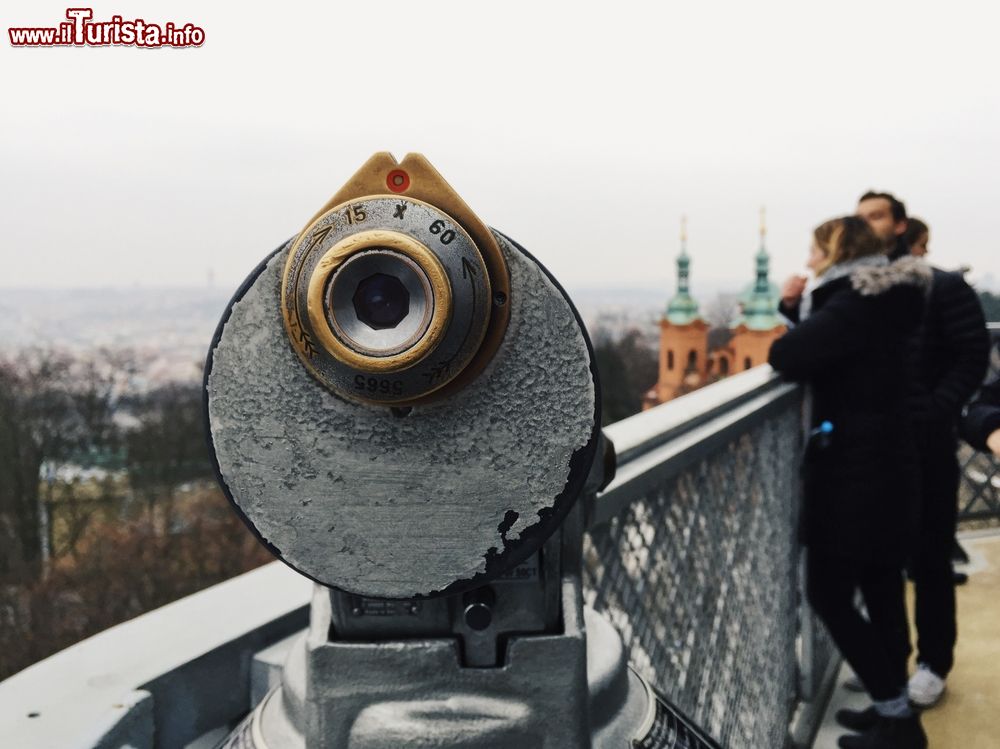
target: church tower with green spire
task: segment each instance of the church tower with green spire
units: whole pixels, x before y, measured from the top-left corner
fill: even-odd
[[[668,304],[666,318],[672,325],[687,325],[699,319],[697,303],[690,294],[689,287],[690,260],[686,246],[687,239],[686,224],[686,217],[681,218],[681,251],[677,259],[677,292]]]
[[[731,371],[746,370],[766,362],[771,343],[787,330],[777,312],[780,299],[780,291],[777,285],[770,281],[769,274],[770,258],[766,248],[766,231],[765,210],[762,206],[760,210],[760,245],[755,257],[756,280],[744,290],[740,297],[741,317],[732,329],[733,337],[729,343],[733,360],[732,365],[726,365]]]
[[[689,290],[691,260],[687,252],[687,239],[686,218],[682,216],[680,241],[682,250],[677,258],[677,291],[668,303],[665,314],[660,322],[661,331],[658,381],[644,399],[644,407],[651,407],[698,388],[705,383],[709,325],[700,317],[698,305]]]
[[[782,324],[777,311],[780,300],[780,292],[776,284],[769,281],[769,255],[766,249],[766,231],[765,210],[762,206],[760,213],[760,246],[755,258],[756,268],[756,281],[745,289],[741,296],[742,316],[737,325],[745,324],[748,329],[765,331],[774,329]]]

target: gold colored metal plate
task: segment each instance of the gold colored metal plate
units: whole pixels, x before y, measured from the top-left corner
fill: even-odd
[[[387,151],[373,155],[311,219],[290,250],[282,287],[282,312],[290,339],[303,364],[328,387],[340,391],[317,371],[316,356],[319,348],[351,369],[386,376],[406,377],[401,373],[418,364],[432,368],[428,386],[416,397],[394,398],[391,405],[413,405],[446,396],[464,387],[483,370],[501,345],[510,317],[510,278],[502,252],[493,233],[421,154],[408,154],[400,163]],[[373,356],[358,352],[339,338],[327,320],[324,295],[331,276],[352,254],[377,246],[398,250],[420,266],[430,281],[437,300],[428,329],[413,348],[391,356]],[[470,278],[480,278],[485,294],[478,330],[467,335],[467,340],[477,346],[459,360],[448,359],[444,362],[427,359],[450,324],[452,283],[459,283],[452,270],[445,270],[435,253],[422,243],[428,240],[384,229],[349,236],[327,251],[309,278],[291,278],[297,249],[307,241],[316,241],[312,233],[325,216],[355,204],[388,199],[428,205],[458,226],[444,234],[468,236],[470,250],[478,254],[473,263],[460,269],[463,284],[468,266]],[[285,291],[306,283],[307,293],[306,310],[299,310]],[[367,402],[381,402],[353,392],[344,395]],[[450,366],[450,373],[438,383],[433,378]],[[382,237],[376,242],[371,235],[378,232]],[[390,243],[384,236],[395,234]]]
[[[421,200],[439,208],[459,222],[477,244],[487,268],[494,297],[486,333],[478,352],[461,374],[435,393],[435,397],[442,397],[460,389],[477,376],[493,357],[502,342],[510,316],[510,278],[501,250],[493,234],[426,158],[420,153],[407,154],[400,163],[390,152],[378,152],[371,157],[310,221],[309,226],[331,208],[347,201],[370,195],[401,195]],[[388,180],[394,171],[401,171],[409,176],[409,184],[404,190],[388,189]]]

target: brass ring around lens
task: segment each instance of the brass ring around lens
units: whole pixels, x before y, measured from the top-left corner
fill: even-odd
[[[415,365],[435,349],[445,331],[452,307],[451,286],[445,270],[439,259],[423,244],[404,234],[386,230],[372,230],[349,236],[338,242],[326,251],[315,267],[309,280],[307,292],[307,310],[310,322],[320,344],[331,356],[353,368],[363,372],[378,373],[400,371]],[[410,349],[391,356],[381,357],[362,354],[343,343],[331,329],[324,310],[325,289],[330,278],[348,258],[362,251],[375,248],[392,249],[408,257],[423,271],[431,285],[433,310],[429,324],[422,337]]]

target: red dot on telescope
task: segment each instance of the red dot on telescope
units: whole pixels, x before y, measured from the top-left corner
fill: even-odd
[[[400,169],[392,170],[387,176],[386,183],[391,191],[398,193],[404,192],[410,185],[410,177],[406,172]]]

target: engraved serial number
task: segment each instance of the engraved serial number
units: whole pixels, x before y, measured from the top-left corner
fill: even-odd
[[[355,390],[372,393],[399,395],[403,394],[403,382],[400,380],[392,380],[383,378],[367,377],[365,375],[357,374],[354,379],[354,384]]]

